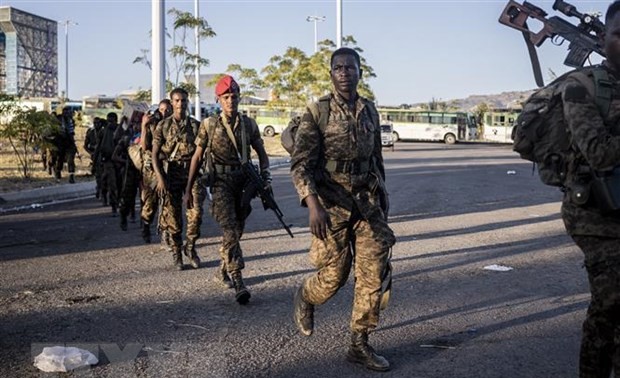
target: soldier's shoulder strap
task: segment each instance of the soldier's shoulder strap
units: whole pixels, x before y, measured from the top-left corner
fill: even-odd
[[[312,115],[316,123],[319,127],[319,130],[323,133],[327,126],[328,120],[329,122],[330,102],[332,97],[331,93],[320,98],[317,102],[313,102],[308,105],[308,108]]]

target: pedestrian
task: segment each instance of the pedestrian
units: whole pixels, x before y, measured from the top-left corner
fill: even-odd
[[[96,186],[96,198],[99,199],[101,190],[101,171],[96,163],[95,154],[97,146],[97,139],[100,132],[104,124],[103,120],[96,116],[93,120],[93,125],[89,127],[86,133],[83,147],[87,152],[90,156],[91,161],[90,166],[91,170],[91,174],[95,176]]]
[[[57,159],[55,163],[55,176],[58,181],[61,177],[61,172],[65,161],[66,161],[69,175],[69,183],[75,183],[75,157],[77,153],[77,149],[75,141],[75,123],[73,119],[73,110],[69,107],[64,107],[61,116],[59,117],[60,123],[60,128],[57,140]]]
[[[249,184],[249,180],[243,172],[241,165],[249,161],[252,147],[259,159],[260,174],[265,182],[271,183],[271,175],[269,169],[269,160],[255,120],[239,113],[240,89],[236,81],[230,75],[225,75],[216,83],[215,94],[222,110],[221,114],[215,114],[202,121],[196,140],[196,150],[192,159],[184,200],[188,208],[192,208],[196,202],[191,187],[198,179],[200,167],[205,158],[208,166],[206,180],[212,194],[209,211],[222,230],[222,243],[219,249],[221,260],[216,278],[225,286],[235,288],[235,298],[238,303],[245,304],[249,301],[251,294],[244,284],[241,271],[245,266],[240,242],[245,226],[245,221],[251,210],[249,198],[243,195]]]
[[[142,205],[141,209],[142,229],[142,236],[145,243],[151,243],[151,226],[158,210],[158,204],[159,198],[155,189],[157,184],[157,180],[152,167],[152,144],[154,131],[158,123],[172,114],[172,106],[169,99],[164,99],[160,101],[157,110],[152,113],[143,116],[141,124],[141,136],[140,141],[143,161],[142,176],[142,184],[141,199]]]
[[[571,137],[571,153],[567,172],[566,189],[562,205],[562,217],[568,233],[583,253],[590,286],[591,300],[583,326],[579,366],[580,378],[609,377],[613,369],[616,376],[620,375],[620,311],[620,200],[620,133],[617,127],[617,115],[620,111],[620,98],[616,95],[620,88],[620,1],[615,1],[608,8],[605,18],[606,30],[602,40],[606,57],[601,66],[592,70],[603,69],[607,76],[611,100],[607,103],[609,111],[604,114],[599,110],[597,95],[591,90],[594,85],[578,79],[578,75],[574,70],[567,78],[562,90],[563,112],[565,123]],[[607,204],[604,198],[615,199]]]
[[[396,238],[387,223],[387,196],[384,183],[385,175],[382,155],[379,118],[374,103],[358,95],[357,88],[362,73],[359,54],[351,48],[340,48],[331,53],[330,70],[333,92],[308,106],[297,131],[291,165],[292,178],[302,205],[309,209],[309,224],[312,235],[310,258],[318,271],[305,279],[296,292],[294,300],[294,320],[302,335],[309,336],[313,333],[315,306],[324,304],[345,284],[353,265],[355,278],[353,311],[350,324],[351,340],[347,355],[349,361],[362,364],[370,370],[385,371],[390,369],[389,362],[368,344],[368,335],[377,326],[382,299],[382,286],[390,275],[390,252]]]
[[[117,217],[118,197],[118,190],[117,179],[118,175],[116,163],[111,159],[117,144],[114,139],[114,135],[118,127],[118,115],[113,112],[109,112],[106,117],[106,122],[100,133],[96,153],[96,161],[102,169],[101,182],[101,195],[103,205],[111,207],[113,217]]]
[[[195,136],[199,126],[199,122],[188,115],[188,92],[181,88],[176,88],[171,91],[170,95],[173,113],[158,124],[153,135],[152,166],[157,181],[156,190],[162,201],[162,223],[160,227],[165,234],[163,238],[173,258],[173,265],[179,270],[183,270],[182,253],[183,248],[193,268],[199,268],[200,261],[192,244],[190,249],[188,245],[183,246],[182,237],[183,222],[182,217],[183,192],[186,187],[188,177],[190,162],[195,150]],[[188,227],[199,233],[199,223],[196,231],[196,223],[188,223]],[[195,243],[195,239],[190,242]]]

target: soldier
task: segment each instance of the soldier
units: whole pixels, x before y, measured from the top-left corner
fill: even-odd
[[[331,54],[330,73],[334,89],[333,93],[308,106],[297,131],[291,165],[292,178],[302,204],[309,209],[309,227],[313,236],[309,255],[318,272],[305,280],[296,292],[294,300],[294,320],[301,333],[310,337],[314,326],[314,306],[323,304],[333,296],[346,282],[353,264],[355,277],[354,300],[351,322],[351,342],[347,355],[349,361],[362,364],[370,370],[385,371],[390,369],[389,362],[368,346],[368,334],[377,326],[382,299],[382,285],[389,272],[390,249],[395,243],[395,237],[387,222],[387,195],[384,184],[384,168],[382,156],[379,119],[373,103],[357,94],[357,86],[362,73],[358,52],[349,48],[339,48]]]
[[[96,198],[99,199],[101,190],[101,176],[100,169],[98,169],[97,163],[95,158],[95,154],[97,146],[97,142],[98,136],[103,126],[103,121],[100,117],[95,117],[93,121],[93,126],[87,130],[84,142],[84,149],[89,153],[91,160],[91,174],[95,176],[96,182]]]
[[[593,178],[620,166],[620,133],[616,127],[620,108],[620,98],[617,94],[620,89],[620,1],[616,1],[609,6],[605,17],[606,31],[602,41],[607,59],[602,64],[602,68],[608,75],[611,97],[608,114],[600,113],[596,96],[590,87],[573,72],[568,77],[562,91],[564,120],[571,135],[573,155],[568,164],[567,185],[562,205],[562,217],[567,231],[584,254],[591,292],[591,300],[583,326],[579,368],[581,377],[609,377],[613,368],[617,377],[620,373],[620,340],[618,332],[620,322],[620,213],[603,206],[602,198],[620,194],[619,176],[617,169],[611,177],[611,185],[599,192],[595,190],[598,180]],[[589,199],[585,204],[575,194],[583,187],[591,187]]]
[[[101,193],[103,205],[106,206],[110,205],[112,210],[112,216],[117,217],[118,196],[117,173],[116,164],[113,162],[112,157],[116,144],[113,137],[118,126],[117,124],[118,118],[117,113],[111,112],[106,115],[106,123],[101,131],[96,154],[96,159],[99,163],[102,170],[101,183]]]
[[[77,148],[75,142],[75,124],[73,118],[73,111],[68,107],[64,107],[60,118],[61,126],[59,135],[57,141],[58,145],[57,146],[58,150],[57,159],[55,163],[55,176],[58,181],[61,177],[61,172],[65,161],[66,161],[69,174],[69,183],[75,183],[75,157],[77,152]]]
[[[188,94],[183,88],[175,88],[170,94],[173,113],[157,125],[153,136],[152,165],[157,181],[156,191],[162,200],[162,222],[160,226],[166,234],[164,240],[173,256],[173,264],[179,270],[183,269],[182,254],[182,213],[183,191],[186,187],[190,162],[195,149],[195,135],[200,123],[188,116]],[[195,239],[188,240],[184,249],[193,268],[198,268],[200,263],[194,247]],[[199,233],[200,219],[196,230],[196,220],[191,216],[195,213],[189,212],[188,217],[192,219],[191,225],[188,220],[188,230],[193,229],[192,237]]]
[[[151,114],[143,116],[141,126],[141,136],[140,140],[143,156],[142,185],[141,200],[142,198],[141,218],[143,222],[142,236],[146,244],[151,242],[151,225],[155,218],[157,212],[159,199],[155,190],[157,184],[157,180],[152,167],[152,158],[151,156],[153,136],[154,131],[158,123],[172,114],[172,106],[169,99],[163,99],[158,106],[158,110]]]
[[[237,112],[240,99],[240,88],[231,76],[226,75],[218,81],[215,90],[216,96],[221,105],[222,111],[221,115],[213,115],[202,121],[196,140],[196,150],[192,159],[184,200],[188,208],[192,207],[195,200],[190,189],[197,177],[203,158],[212,163],[207,169],[209,173],[209,184],[212,195],[210,206],[210,212],[222,230],[222,244],[219,250],[221,258],[217,279],[227,287],[234,286],[236,302],[246,304],[252,296],[243,283],[241,270],[245,267],[240,242],[244,229],[245,221],[251,210],[249,199],[243,200],[244,189],[248,184],[248,180],[241,168],[241,164],[249,159],[251,146],[258,155],[261,175],[266,182],[271,182],[268,157],[256,121]]]

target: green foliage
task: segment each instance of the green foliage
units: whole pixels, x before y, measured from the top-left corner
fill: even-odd
[[[20,171],[24,178],[29,178],[32,167],[34,163],[36,152],[42,149],[51,147],[45,138],[53,135],[59,131],[59,122],[55,116],[45,111],[39,111],[34,108],[24,108],[18,103],[18,99],[12,96],[0,94],[0,134],[0,138],[8,140],[18,160]]]
[[[490,106],[486,103],[483,102],[476,105],[473,111],[474,115],[479,126],[483,125],[483,120],[484,114],[490,111],[491,110]]]

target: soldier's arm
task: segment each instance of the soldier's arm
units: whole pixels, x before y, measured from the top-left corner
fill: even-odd
[[[322,168],[317,166],[321,151],[322,139],[318,125],[309,109],[306,109],[299,126],[295,138],[295,147],[291,157],[291,175],[302,206],[307,206],[306,198],[311,195],[317,196],[315,176],[316,171]]]
[[[605,125],[603,118],[598,109],[593,97],[585,86],[577,80],[569,77],[562,90],[563,113],[574,144],[578,147],[591,168],[598,170],[605,170],[620,165],[620,136],[613,136]]]
[[[374,145],[373,156],[375,160],[375,164],[376,168],[381,176],[381,177],[385,182],[385,172],[384,163],[382,155],[382,151],[381,132],[380,120],[378,118],[371,121],[374,123],[375,128],[374,137],[375,142]]]
[[[160,149],[163,142],[163,123],[159,123],[154,132],[153,139],[152,156],[153,170],[156,176],[157,180],[157,191],[160,195],[164,193],[166,184],[161,169]]]
[[[252,148],[256,151],[259,161],[260,172],[268,171],[270,166],[269,159],[265,149],[264,142],[261,136],[259,131],[258,126],[254,119],[248,118],[250,125],[251,129],[251,133],[250,140]]]
[[[203,157],[208,141],[207,129],[208,127],[208,118],[202,121],[198,131],[195,142],[196,148],[191,160],[188,176],[188,179],[185,190],[184,199],[187,208],[193,208],[193,203],[192,186],[193,186],[198,174],[199,169],[202,163]]]

